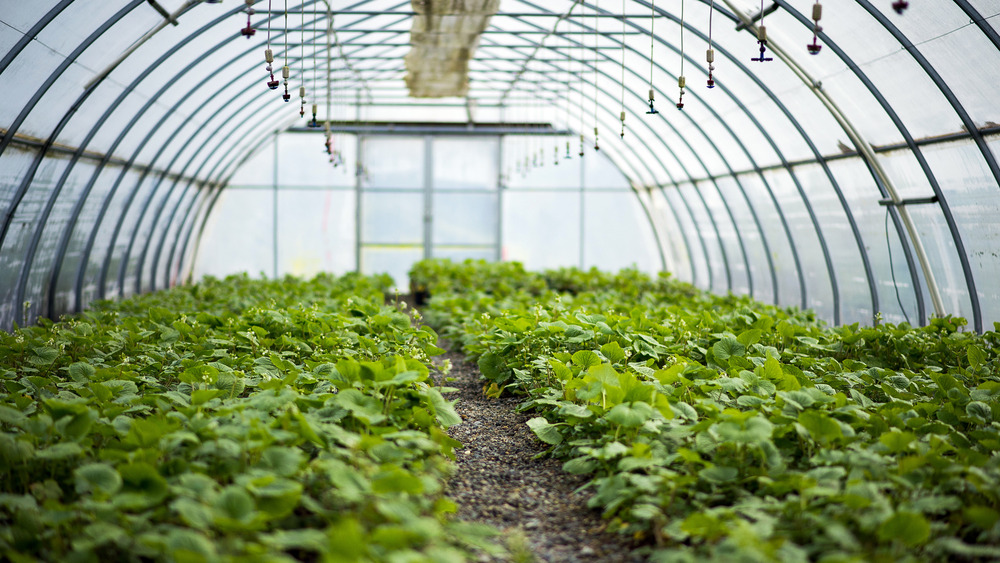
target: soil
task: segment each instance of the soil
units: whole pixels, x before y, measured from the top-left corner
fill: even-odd
[[[449,353],[436,360],[449,359],[452,364],[449,386],[459,388],[458,392],[447,395],[450,400],[459,399],[456,409],[464,421],[450,428],[448,433],[465,446],[457,451],[457,467],[454,477],[450,480],[447,493],[459,506],[458,517],[466,521],[488,524],[500,529],[511,554],[511,560],[557,562],[619,562],[644,561],[645,557],[627,537],[610,531],[598,511],[587,508],[588,490],[576,492],[588,479],[563,472],[559,460],[534,458],[546,448],[524,423],[532,416],[515,411],[520,399],[506,397],[491,399],[484,396],[478,368],[459,354]],[[480,561],[497,561],[484,554]]]

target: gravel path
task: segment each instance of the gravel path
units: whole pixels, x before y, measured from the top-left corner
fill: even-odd
[[[458,517],[467,521],[489,524],[502,530],[514,561],[581,562],[644,561],[644,556],[630,553],[633,548],[624,537],[608,531],[599,513],[586,507],[587,492],[573,493],[587,480],[562,472],[560,462],[550,459],[534,460],[534,456],[545,449],[525,423],[531,416],[513,411],[519,402],[516,398],[487,399],[483,394],[477,366],[453,352],[439,358],[451,360],[454,381],[447,383],[461,391],[447,395],[449,399],[459,398],[456,408],[464,422],[450,428],[448,433],[465,445],[457,452],[457,471],[448,486],[448,494],[459,506]],[[489,557],[483,556],[482,561],[492,561]]]

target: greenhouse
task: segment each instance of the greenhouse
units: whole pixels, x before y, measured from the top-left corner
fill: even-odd
[[[0,560],[145,561],[995,561],[1000,554],[1000,0],[133,0],[0,0],[0,520]]]

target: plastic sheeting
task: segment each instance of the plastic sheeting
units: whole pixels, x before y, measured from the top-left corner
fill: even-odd
[[[714,1],[699,0],[600,2],[502,0],[469,64],[468,99],[415,100],[407,97],[405,60],[414,13],[406,0],[304,0],[254,3],[253,38],[243,38],[244,4],[159,0],[176,27],[144,0],[0,0],[0,75],[2,92],[0,156],[0,327],[82,309],[93,299],[163,288],[197,273],[227,270],[197,267],[212,255],[255,257],[273,275],[273,250],[248,249],[253,238],[232,236],[225,214],[246,207],[231,219],[290,222],[309,209],[311,227],[278,243],[278,256],[302,256],[298,262],[278,263],[281,271],[343,270],[358,266],[394,268],[429,251],[439,255],[524,258],[530,266],[576,264],[664,266],[678,277],[714,291],[748,293],[766,301],[811,307],[830,322],[908,321],[919,325],[935,314],[964,315],[978,331],[1000,319],[996,217],[1000,178],[1000,90],[1000,7],[995,0],[920,1],[898,15],[887,0],[825,1],[819,55],[809,56],[811,1],[776,0],[766,19],[771,62],[754,62],[759,4],[748,0]],[[414,226],[405,218],[424,205],[423,183],[378,179],[374,160],[361,198],[306,163],[329,166],[322,151],[302,152],[281,181],[277,209],[254,182],[276,132],[301,125],[298,86],[306,86],[306,119],[316,102],[319,121],[353,122],[544,123],[569,132],[574,158],[583,133],[585,152],[609,156],[622,177],[604,182],[590,169],[581,178],[537,166],[521,180],[499,167],[512,181],[482,189],[503,194],[499,208],[484,193],[442,193],[432,211],[440,217],[460,208],[452,231],[440,224],[427,238],[419,211]],[[399,232],[359,249],[356,230],[318,231],[316,224],[354,219],[321,209],[362,209],[362,233],[371,233],[380,197],[412,236]],[[460,141],[435,153],[459,175],[437,183],[471,191],[487,175]],[[277,66],[289,65],[291,104],[267,88],[262,51],[269,43]],[[600,249],[594,241],[624,231],[633,255]],[[543,225],[552,212],[577,225],[554,233],[520,226]],[[715,51],[715,88],[706,89],[709,38]],[[681,73],[687,80],[683,111],[675,110]],[[659,113],[647,114],[651,86]],[[547,237],[545,252],[530,237]],[[604,206],[606,219],[591,215]]]

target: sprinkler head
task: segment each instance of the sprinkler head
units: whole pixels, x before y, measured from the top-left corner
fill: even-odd
[[[818,54],[821,50],[822,46],[816,43],[814,38],[814,42],[812,44],[808,44],[807,47],[809,54],[814,55]]]
[[[270,76],[271,80],[267,82],[268,89],[275,90],[279,87],[280,83],[280,82],[274,78],[273,73]]]
[[[241,35],[249,39],[256,34],[256,30],[248,23],[247,27],[241,30]]]
[[[898,14],[902,15],[904,11],[908,8],[909,3],[905,0],[897,0],[892,3],[892,7]]]

